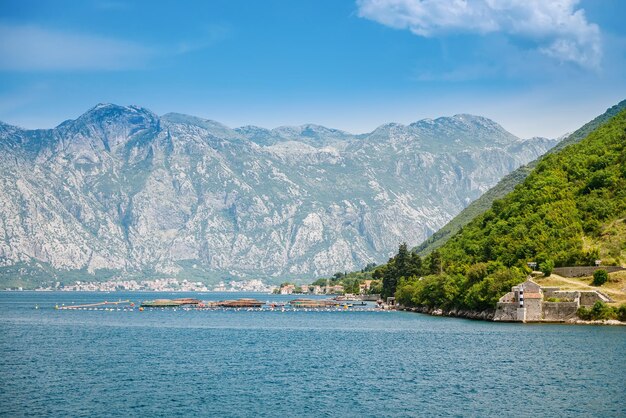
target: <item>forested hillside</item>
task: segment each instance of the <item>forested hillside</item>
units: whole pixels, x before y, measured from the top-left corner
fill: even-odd
[[[626,99],[609,109],[568,136],[544,155],[526,165],[520,167],[507,175],[493,187],[473,202],[444,226],[415,248],[416,252],[422,257],[445,244],[447,240],[476,217],[488,210],[496,199],[501,199],[513,190],[517,184],[521,184],[542,159],[546,156],[559,151],[569,145],[579,142],[596,129],[626,108]]]
[[[622,232],[626,210],[626,110],[622,110],[618,115],[589,134],[585,139],[542,158],[523,183],[502,199],[495,200],[491,208],[471,221],[438,250],[433,251],[424,260],[404,248],[387,264],[378,268],[373,275],[382,279],[385,295],[395,294],[399,302],[405,305],[471,309],[475,310],[492,309],[500,296],[513,285],[522,281],[528,272],[527,262],[535,261],[546,270],[553,266],[588,265],[600,257],[605,264],[624,264],[626,260],[626,248],[622,239],[619,246],[612,237]]]

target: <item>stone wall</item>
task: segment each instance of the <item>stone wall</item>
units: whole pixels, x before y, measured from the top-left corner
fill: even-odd
[[[518,303],[510,303],[498,302],[496,310],[493,320],[496,321],[517,321],[517,309],[519,305]]]
[[[548,298],[557,298],[574,302],[579,302],[579,306],[592,306],[597,301],[610,302],[611,300],[606,296],[595,290],[581,291],[571,291],[553,290],[556,288],[544,288],[544,300]]]
[[[516,302],[515,293],[516,292],[509,292],[503,296],[498,300],[501,302],[512,303]]]
[[[526,299],[524,302],[524,306],[526,309],[526,316],[525,321],[540,321],[542,318],[542,299]]]
[[[564,321],[576,317],[576,313],[579,306],[577,302],[543,302],[543,321]]]
[[[553,297],[561,299],[567,299],[571,302],[577,302],[580,296],[580,291],[564,291],[558,290],[560,291],[555,291],[550,294],[552,295],[547,297]]]
[[[560,287],[542,287],[543,295],[544,293],[544,298],[551,297],[555,297],[554,294],[554,292],[560,291]]]
[[[580,305],[583,306],[592,306],[597,301],[601,301],[606,302],[610,301],[606,297],[602,297],[598,292],[594,291],[581,291],[580,294]]]
[[[552,273],[565,277],[575,277],[592,276],[595,271],[601,269],[605,270],[610,273],[618,271],[626,270],[625,268],[617,266],[578,266],[576,267],[559,267],[554,269]]]

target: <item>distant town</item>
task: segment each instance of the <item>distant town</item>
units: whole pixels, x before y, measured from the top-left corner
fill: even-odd
[[[76,281],[72,283],[64,283],[58,282],[50,286],[36,288],[35,291],[78,291],[101,292],[126,291],[184,292],[251,292],[270,293],[287,295],[292,294],[344,294],[345,290],[343,285],[327,283],[326,285],[313,284],[307,285],[299,285],[291,283],[284,283],[279,286],[266,284],[260,279],[236,281],[232,280],[227,282],[221,281],[215,286],[211,287],[200,281],[195,282],[184,279],[180,281],[175,278],[162,278],[151,280],[121,280],[117,279],[100,282],[86,281]],[[359,293],[364,294],[370,290],[372,280],[366,280],[359,284]]]
[[[35,288],[36,291],[89,291],[93,292],[132,291],[180,292],[208,292],[212,291],[221,292],[257,292],[272,293],[278,286],[268,285],[258,279],[252,280],[221,282],[214,286],[208,286],[204,283],[199,281],[180,280],[175,278],[160,278],[152,280],[125,280],[115,279],[101,282],[85,281],[76,281],[72,283],[65,283],[57,282],[51,286]]]

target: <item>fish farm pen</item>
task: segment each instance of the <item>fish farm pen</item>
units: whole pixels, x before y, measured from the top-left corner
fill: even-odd
[[[146,301],[141,303],[140,307],[175,307],[187,305],[197,305],[201,303],[201,301],[197,299],[187,298],[180,298],[178,299],[159,299],[151,301]]]
[[[290,305],[295,308],[320,308],[335,307],[340,305],[340,303],[334,300],[330,300],[326,299],[322,300],[312,299],[296,299],[289,302]]]
[[[266,304],[255,299],[243,298],[236,300],[230,300],[219,302],[218,301],[217,306],[221,307],[236,308],[259,308]]]
[[[180,298],[176,299],[159,299],[143,301],[137,305],[129,300],[107,301],[87,304],[71,305],[56,305],[54,309],[61,310],[130,311],[162,310],[166,309],[181,310],[233,310],[238,311],[242,310],[249,311],[278,311],[295,310],[306,311],[325,310],[330,311],[345,310],[364,311],[379,310],[378,305],[363,303],[354,305],[348,302],[341,302],[330,299],[310,299],[300,298],[285,302],[260,301],[252,298],[242,298],[234,300],[212,301],[203,301],[192,298]]]

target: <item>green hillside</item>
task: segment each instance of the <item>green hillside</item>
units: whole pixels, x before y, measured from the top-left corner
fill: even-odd
[[[476,217],[488,210],[496,199],[502,198],[512,191],[516,185],[521,184],[544,156],[552,154],[561,150],[567,146],[579,142],[600,126],[626,108],[626,99],[618,104],[610,108],[604,113],[586,124],[568,136],[546,154],[528,164],[517,169],[502,179],[498,183],[466,208],[449,222],[414,249],[421,256],[425,256],[446,243],[449,238]]]
[[[384,294],[395,294],[399,302],[405,305],[422,305],[442,308],[493,309],[498,298],[513,285],[522,281],[528,272],[527,261],[536,261],[543,267],[571,265],[588,265],[601,256],[605,264],[626,264],[626,243],[612,238],[615,234],[621,237],[626,210],[626,109],[622,111],[577,143],[566,145],[542,158],[524,180],[503,198],[494,200],[491,208],[475,218],[456,233],[446,243],[423,259],[402,251],[387,264],[378,268],[373,276],[383,279]]]

